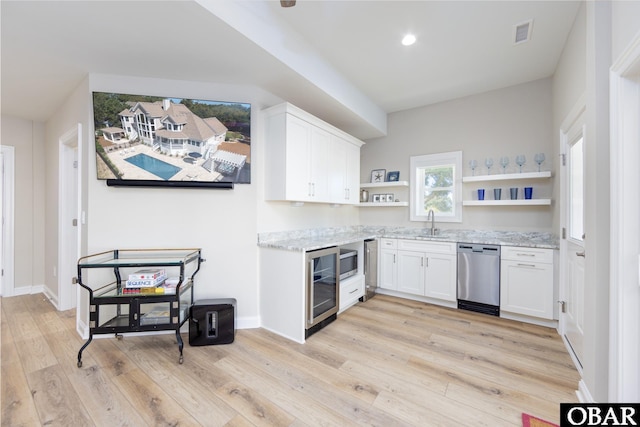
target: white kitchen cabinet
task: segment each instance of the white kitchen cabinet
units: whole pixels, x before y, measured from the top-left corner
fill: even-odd
[[[379,271],[379,281],[378,286],[383,289],[396,290],[398,286],[397,279],[398,276],[397,271],[397,239],[392,239],[384,238],[380,240]]]
[[[398,253],[398,262],[397,266],[398,272],[398,282],[397,291],[420,295],[425,295],[425,258],[422,252],[399,250]]]
[[[429,297],[452,302],[457,299],[456,280],[456,252],[455,243],[408,240],[398,240],[398,291]]]
[[[515,247],[503,246],[501,252],[501,283],[500,304],[501,314],[514,313],[542,319],[552,320],[554,316],[554,306],[553,249]]]
[[[380,249],[380,267],[379,284],[380,288],[412,295],[428,297],[435,303],[439,301],[455,302],[457,298],[456,279],[457,270],[456,245],[452,242],[439,242],[382,238]]]
[[[284,103],[263,111],[265,119],[265,177],[265,196],[267,200],[279,200],[297,202],[309,202],[354,204],[358,202],[358,185],[360,157],[360,148],[363,143],[355,138],[290,104]]]
[[[456,254],[432,253],[426,253],[426,257],[427,263],[426,267],[425,288],[425,296],[453,302],[457,302],[457,289],[456,285],[457,271],[457,259]]]
[[[348,278],[340,282],[339,313],[345,310],[358,302],[360,297],[364,296],[365,288],[365,278],[363,274],[359,274]]]
[[[329,151],[329,197],[331,202],[342,204],[359,204],[359,199],[360,154],[360,146],[354,144],[332,134]]]

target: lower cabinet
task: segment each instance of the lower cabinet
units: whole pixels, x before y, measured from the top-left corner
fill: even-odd
[[[339,312],[343,311],[358,302],[360,297],[364,296],[365,286],[365,279],[364,275],[360,274],[344,280],[340,282],[339,307]]]
[[[397,290],[398,286],[397,277],[397,255],[397,239],[382,238],[380,242],[379,269],[378,286],[383,289],[393,290]]]
[[[515,313],[538,318],[552,320],[554,316],[554,296],[553,249],[545,249],[502,246],[501,255],[501,285],[500,306],[501,312]]]
[[[456,277],[457,271],[456,248],[455,243],[394,239],[383,239],[380,260],[380,287],[384,289],[396,290],[404,293],[428,297],[451,302],[456,302]]]
[[[457,264],[456,243],[382,238],[380,242],[379,269],[378,285],[381,290],[388,290],[390,295],[406,296],[413,295],[427,298],[431,302],[453,307],[457,300]],[[547,325],[551,325],[557,317],[555,312],[556,290],[554,279],[554,261],[555,253],[553,249],[501,246],[500,310],[503,317]]]

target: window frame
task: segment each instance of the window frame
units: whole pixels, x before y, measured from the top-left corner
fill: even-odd
[[[427,212],[424,212],[420,207],[424,206],[424,195],[422,191],[424,184],[417,181],[419,176],[423,176],[419,170],[424,168],[433,167],[452,166],[453,184],[452,188],[453,196],[453,213],[450,215],[444,215],[436,212],[434,216],[434,220],[440,222],[462,222],[462,151],[449,152],[416,156],[410,156],[410,221],[427,221]]]

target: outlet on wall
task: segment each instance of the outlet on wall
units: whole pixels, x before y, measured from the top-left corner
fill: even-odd
[[[56,277],[57,275],[57,268],[55,265],[53,268],[53,276]]]

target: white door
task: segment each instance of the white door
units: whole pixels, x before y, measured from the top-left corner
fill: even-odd
[[[0,281],[0,294],[6,297],[14,295],[14,187],[14,147],[8,146],[0,146],[0,175],[1,205],[0,209],[1,213],[1,228],[2,232],[0,248],[0,260],[1,264]]]
[[[577,363],[582,366],[584,343],[583,329],[584,325],[584,267],[586,258],[584,241],[586,237],[584,233],[584,178],[585,174],[584,149],[585,144],[583,114],[579,113],[572,124],[563,132],[562,151],[564,155],[562,170],[562,227],[561,260],[560,311],[560,331]]]
[[[66,310],[76,307],[78,286],[74,284],[77,273],[77,261],[80,255],[81,215],[80,209],[79,170],[79,156],[81,132],[81,128],[79,124],[78,127],[71,130],[60,138],[59,167],[59,214],[58,219],[59,223],[58,282],[58,298],[57,309]]]

